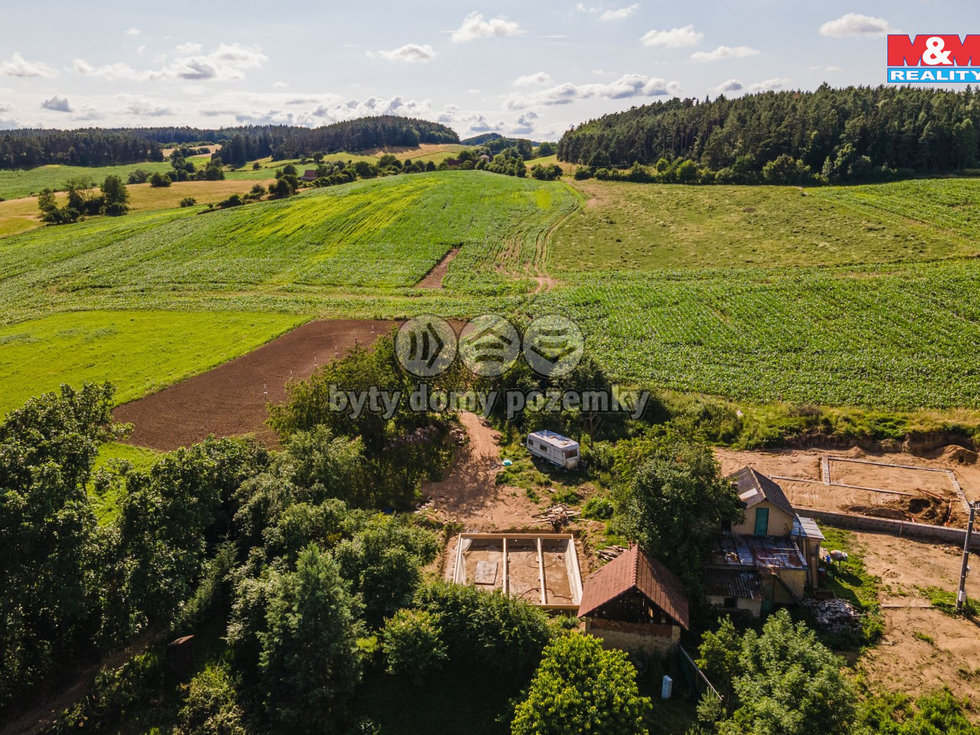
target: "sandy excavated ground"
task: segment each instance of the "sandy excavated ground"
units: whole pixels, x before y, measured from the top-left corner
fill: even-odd
[[[460,418],[469,438],[468,444],[462,448],[454,466],[444,480],[423,484],[421,494],[432,501],[432,509],[437,515],[461,522],[467,532],[491,532],[495,531],[539,528],[550,531],[549,527],[532,517],[540,510],[520,489],[496,484],[496,477],[502,467],[500,455],[499,434],[474,413],[461,413]]]
[[[856,532],[855,536],[863,547],[866,569],[882,579],[885,630],[883,640],[859,659],[857,667],[866,674],[870,682],[885,688],[915,695],[939,689],[945,682],[958,697],[969,696],[975,704],[980,704],[980,622],[950,616],[938,610],[928,608],[929,602],[917,588],[938,586],[954,592],[958,583],[961,559],[961,549],[884,535]],[[972,563],[974,570],[968,579],[967,594],[974,599],[980,599],[980,561],[975,554]],[[932,638],[932,642],[915,637],[916,632]],[[973,715],[980,722],[980,710],[974,708]]]
[[[822,484],[821,460],[825,457],[837,457],[952,471],[968,499],[980,500],[980,465],[976,454],[960,447],[947,447],[928,456],[903,453],[871,454],[857,448],[845,452],[821,450],[737,451],[718,449],[716,455],[726,475],[747,465],[775,478],[802,478],[816,482],[794,482],[784,479],[777,479],[790,501],[799,507],[856,513],[942,524],[948,510],[948,525],[965,526],[966,515],[946,473],[920,471],[831,460],[831,482],[899,491],[908,495],[889,494]]]

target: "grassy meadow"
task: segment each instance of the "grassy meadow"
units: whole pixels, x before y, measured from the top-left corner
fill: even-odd
[[[57,389],[63,382],[78,386],[83,382],[110,380],[117,388],[116,400],[121,403],[149,393],[250,351],[302,322],[297,316],[271,313],[225,312],[90,311],[74,313],[60,313],[0,327],[0,415],[23,404],[31,396]]]
[[[125,181],[130,173],[138,168],[152,173],[157,172],[164,173],[172,169],[169,162],[147,162],[112,166],[84,167],[61,165],[49,165],[28,169],[0,169],[0,198],[9,200],[35,195],[46,187],[54,190],[63,188],[66,181],[71,178],[86,178],[97,186],[109,175],[118,175]]]
[[[716,268],[777,268],[871,264],[968,256],[978,253],[980,182],[967,179],[904,182],[886,185],[813,188],[754,186],[639,185],[627,182],[582,181],[575,184],[586,198],[586,206],[554,235],[551,260],[554,271],[605,270],[649,271]]]

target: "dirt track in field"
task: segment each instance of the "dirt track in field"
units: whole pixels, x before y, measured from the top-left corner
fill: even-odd
[[[443,288],[443,281],[448,272],[448,268],[453,259],[458,255],[460,248],[457,247],[450,250],[440,261],[417,285],[418,288],[439,289]]]
[[[115,420],[135,425],[128,443],[167,451],[199,442],[211,434],[218,436],[254,435],[269,446],[275,446],[276,437],[265,423],[268,417],[268,404],[282,402],[286,396],[285,384],[291,379],[309,378],[315,368],[341,356],[355,344],[370,345],[381,335],[393,329],[394,322],[358,320],[330,320],[310,322],[245,355],[151,395],[117,407],[114,412]]]

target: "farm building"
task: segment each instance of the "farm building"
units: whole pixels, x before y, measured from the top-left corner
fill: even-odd
[[[746,466],[729,478],[737,484],[738,494],[745,506],[745,519],[720,537],[705,566],[704,577],[705,594],[711,604],[732,612],[742,611],[755,618],[765,613],[775,604],[795,604],[801,601],[808,587],[815,588],[818,581],[819,549],[823,536],[813,519],[799,517],[778,484],[768,477]]]
[[[585,619],[586,632],[603,640],[605,645],[637,654],[662,654],[671,650],[678,644],[682,628],[689,629],[689,611],[688,600],[677,577],[658,561],[633,545],[628,550],[586,579],[583,585],[582,601],[578,609],[578,616]]]
[[[519,534],[461,533],[457,539],[452,579],[455,583],[472,585],[487,591],[500,591],[546,609],[566,611],[577,611],[582,597],[582,582],[574,540],[570,534]]]
[[[792,531],[796,516],[794,508],[779,485],[769,478],[750,467],[744,467],[729,478],[736,483],[739,497],[745,506],[745,518],[741,523],[731,528],[732,533],[745,536],[789,536]]]
[[[306,169],[301,177],[301,181],[310,182],[314,181],[317,177],[317,169]]]

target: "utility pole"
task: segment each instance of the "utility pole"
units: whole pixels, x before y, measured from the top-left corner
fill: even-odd
[[[970,512],[969,521],[967,526],[961,570],[959,588],[956,600],[956,612],[962,613],[966,598],[965,587],[967,577],[969,570],[969,558],[971,547],[972,534],[976,512],[980,504],[980,500],[970,505]]]

